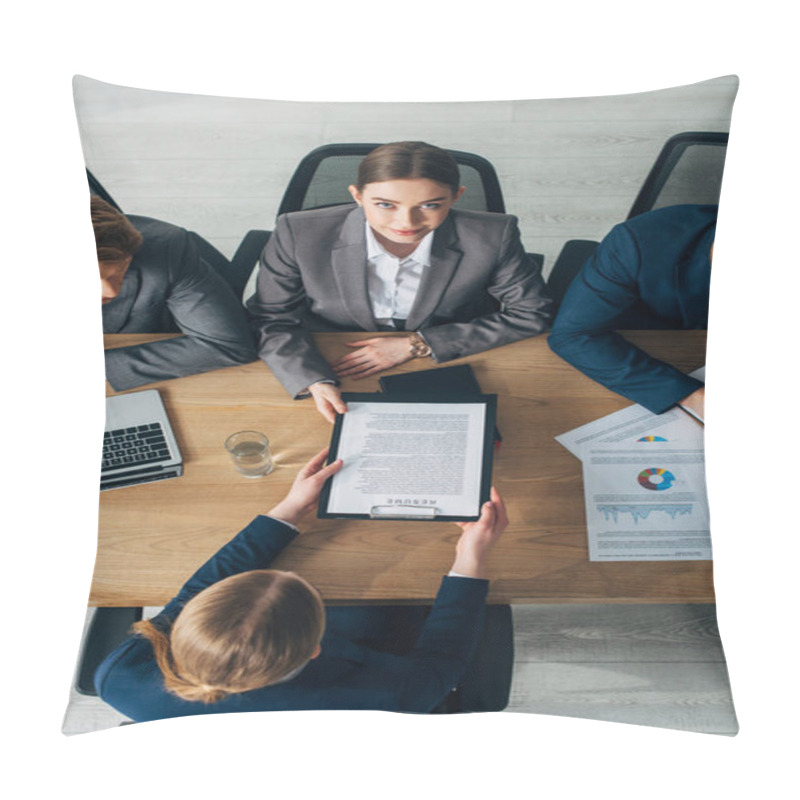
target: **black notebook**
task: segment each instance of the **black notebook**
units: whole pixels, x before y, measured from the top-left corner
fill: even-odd
[[[427,394],[455,393],[474,394],[479,395],[483,393],[470,364],[452,366],[385,376],[378,379],[382,391],[388,394],[395,392]],[[495,425],[494,436],[495,443],[498,444],[503,440],[499,430]]]

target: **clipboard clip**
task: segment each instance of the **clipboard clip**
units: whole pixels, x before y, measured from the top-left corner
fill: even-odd
[[[435,506],[428,505],[424,506],[395,504],[397,505],[378,505],[370,507],[369,517],[372,519],[409,519],[430,520],[435,517],[437,510]]]

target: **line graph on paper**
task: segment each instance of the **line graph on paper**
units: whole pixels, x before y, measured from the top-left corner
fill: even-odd
[[[620,522],[620,517],[624,514],[630,514],[635,524],[641,519],[647,519],[652,513],[662,513],[674,520],[679,516],[688,516],[692,514],[693,504],[649,504],[645,505],[629,504],[597,504],[597,510],[604,515],[606,522],[612,521],[616,524]]]

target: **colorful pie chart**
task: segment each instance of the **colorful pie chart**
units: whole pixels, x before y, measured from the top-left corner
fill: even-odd
[[[642,437],[637,440],[639,442],[663,442],[668,440],[663,437],[659,436],[649,435],[651,436],[646,436]]]
[[[661,468],[649,468],[640,472],[637,478],[640,485],[649,490],[660,491],[665,490],[670,488],[675,480],[675,476],[668,470]]]

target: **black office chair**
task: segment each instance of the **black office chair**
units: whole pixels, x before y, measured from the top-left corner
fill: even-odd
[[[655,209],[680,204],[718,204],[729,134],[720,132],[685,132],[673,136],[667,140],[637,195],[626,220]],[[596,240],[568,240],[563,247],[547,280],[548,291],[558,309],[571,282],[599,244]]]
[[[97,695],[94,685],[94,674],[101,663],[110,653],[130,635],[132,625],[142,619],[143,611],[142,607],[98,607],[94,612],[81,652],[75,689],[82,694],[92,696]]]
[[[302,159],[290,180],[279,207],[278,214],[348,204],[354,202],[346,187],[356,182],[358,166],[363,157],[380,145],[374,143],[336,143],[319,146]],[[492,164],[482,156],[458,150],[447,150],[459,165],[460,179],[466,190],[458,202],[458,207],[463,209],[505,213],[505,206],[497,174]],[[252,230],[247,233],[232,260],[233,271],[237,273],[252,270],[272,231]],[[529,254],[541,268],[543,255]]]
[[[85,168],[91,194],[98,196],[113,207],[122,212],[121,208],[102,185],[95,177],[88,168]]]
[[[234,270],[231,262],[216,248],[197,233],[189,230],[189,235],[197,248],[200,256],[211,268],[221,276],[234,292],[237,298],[241,298],[249,273],[245,274]],[[91,193],[99,196],[119,211],[124,213],[119,204],[118,204],[87,167],[86,172]]]
[[[345,144],[328,144],[317,148],[304,157],[298,166],[288,185],[279,208],[278,214],[344,204],[354,202],[346,187],[356,182],[358,166],[363,157],[380,145],[374,143],[349,143]],[[496,171],[488,160],[475,154],[454,150],[446,150],[458,162],[461,181],[466,190],[458,206],[465,209],[505,213],[505,207]]]

